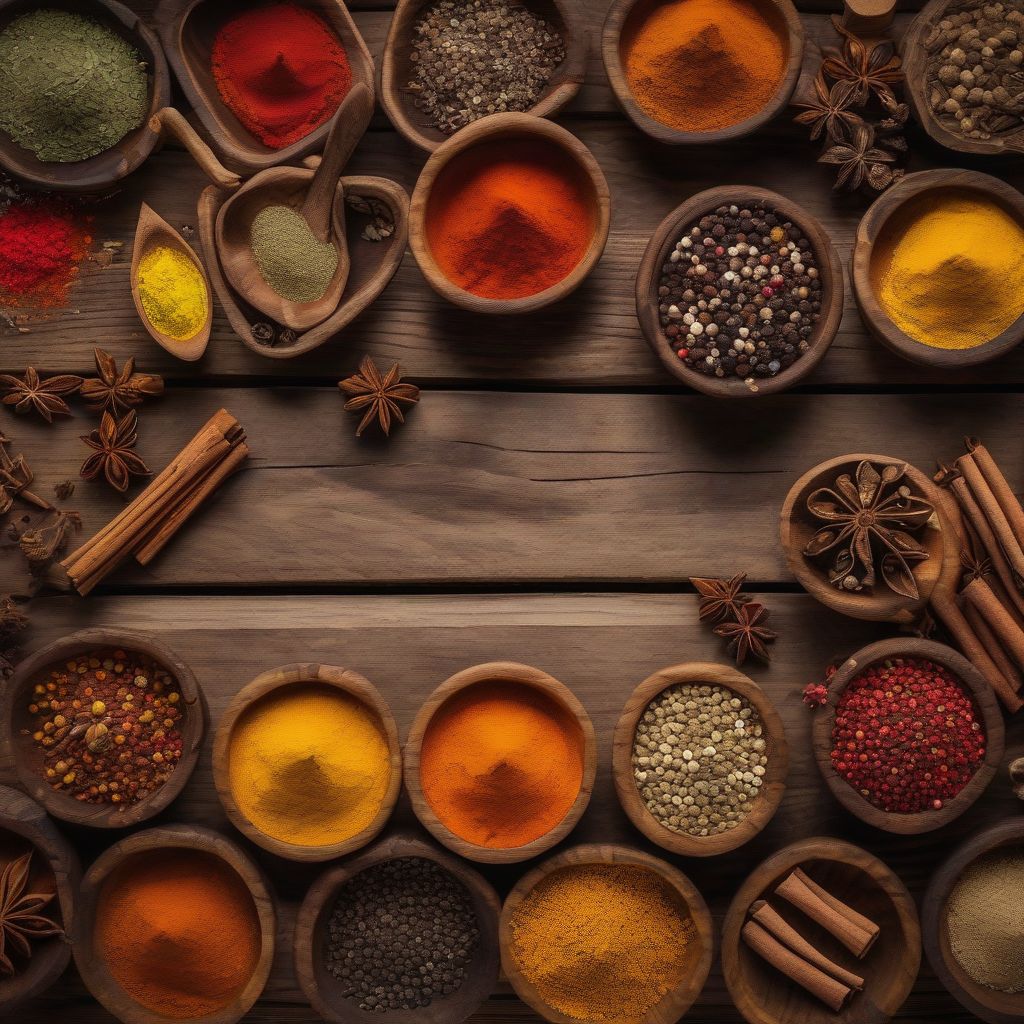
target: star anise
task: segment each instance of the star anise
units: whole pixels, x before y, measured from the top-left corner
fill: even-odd
[[[48,511],[53,507],[49,502],[28,490],[33,480],[33,473],[23,454],[13,456],[6,450],[11,441],[0,432],[0,516],[6,515],[10,510],[16,498]]]
[[[133,409],[118,421],[108,412],[104,412],[98,429],[80,439],[94,451],[81,467],[80,474],[85,480],[96,480],[101,474],[110,485],[120,492],[125,492],[129,485],[131,476],[144,476],[150,473],[140,456],[133,450],[137,440],[137,415]]]
[[[397,362],[382,376],[378,368],[369,356],[364,356],[357,374],[339,382],[339,388],[346,394],[353,396],[346,401],[344,408],[350,411],[366,410],[356,431],[356,436],[360,436],[367,426],[376,419],[383,433],[388,436],[393,418],[402,424],[404,420],[400,403],[415,404],[419,399],[420,389],[414,385],[400,383],[400,368]]]
[[[98,378],[85,380],[81,385],[81,395],[91,410],[96,411],[105,410],[118,417],[130,408],[140,405],[146,398],[161,395],[164,390],[164,381],[160,376],[135,372],[135,357],[129,357],[119,374],[115,359],[108,353],[97,347],[94,352]]]
[[[768,610],[760,603],[749,603],[740,607],[735,621],[721,623],[714,628],[715,633],[729,641],[729,652],[734,655],[737,667],[743,665],[748,655],[752,655],[763,663],[768,663],[770,659],[769,645],[777,640],[777,633],[759,624],[768,617]]]
[[[82,385],[82,378],[71,375],[59,375],[43,380],[34,368],[28,366],[23,379],[7,374],[0,374],[0,391],[6,392],[2,404],[12,405],[16,412],[23,413],[34,410],[48,422],[52,423],[54,414],[70,415],[70,408],[61,396],[76,393]]]
[[[867,183],[874,168],[881,164],[893,163],[895,159],[894,154],[875,146],[875,131],[865,123],[854,127],[848,142],[838,144],[826,150],[819,158],[818,163],[838,165],[839,169],[834,188],[855,191]]]
[[[54,899],[55,893],[36,893],[26,892],[30,874],[32,851],[16,859],[8,862],[0,873],[0,974],[13,975],[16,969],[10,954],[16,952],[27,958],[31,957],[32,951],[31,942],[64,935],[63,929],[52,919],[40,913]]]
[[[857,87],[855,82],[847,80],[839,81],[830,87],[820,71],[814,82],[816,98],[814,102],[794,104],[803,111],[794,118],[795,122],[810,127],[810,140],[817,140],[824,134],[835,143],[847,139],[855,126],[864,123],[862,118],[852,107]]]
[[[746,579],[746,573],[740,573],[729,579],[703,578],[689,578],[700,596],[699,605],[699,620],[714,623],[727,618],[735,619],[741,606],[752,600],[750,596],[742,593],[741,589]]]
[[[834,16],[833,21],[836,31],[844,38],[840,56],[827,56],[822,65],[822,72],[834,81],[849,81],[855,84],[854,105],[865,106],[872,94],[880,98],[885,95],[892,95],[893,88],[903,82],[904,78],[899,57],[891,40],[886,39],[869,46],[843,26],[840,20]]]
[[[837,478],[833,488],[818,488],[807,498],[806,507],[813,517],[828,524],[818,529],[802,553],[809,559],[831,554],[828,570],[829,582],[838,588],[851,591],[872,590],[879,575],[887,588],[902,596],[917,600],[919,593],[912,566],[929,558],[927,550],[906,531],[921,531],[934,515],[933,504],[913,493],[903,481],[907,468],[905,463],[883,465],[880,471],[866,459],[857,466],[855,478],[844,472]]]

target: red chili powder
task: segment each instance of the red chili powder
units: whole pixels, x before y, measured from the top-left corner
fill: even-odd
[[[352,85],[352,72],[345,50],[329,25],[314,12],[292,4],[273,4],[248,10],[223,25],[216,35],[211,56],[212,72],[223,102],[251,133],[270,149],[280,149],[298,142],[334,114]]]

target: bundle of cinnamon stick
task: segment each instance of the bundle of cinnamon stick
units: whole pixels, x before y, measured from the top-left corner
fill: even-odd
[[[865,979],[833,961],[810,942],[765,900],[757,900],[750,909],[750,917],[740,931],[744,942],[767,962],[838,1013],[854,992],[863,990]],[[819,885],[798,866],[773,891],[830,933],[858,959],[863,958],[874,944],[880,932],[879,926],[841,901]]]
[[[187,520],[227,477],[238,469],[249,453],[244,429],[230,413],[221,408],[140,495],[106,526],[61,563],[75,589],[84,596],[126,559],[133,556],[142,565],[149,564]]]

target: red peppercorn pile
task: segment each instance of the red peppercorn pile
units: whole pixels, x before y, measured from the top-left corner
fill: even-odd
[[[86,803],[129,805],[150,794],[165,783],[181,758],[182,740],[178,727],[183,715],[181,691],[172,676],[146,656],[121,650],[87,652],[48,672],[45,680],[34,685],[28,710],[36,719],[31,736],[43,753],[43,775],[53,788]]]
[[[909,814],[939,808],[963,789],[985,757],[986,738],[976,705],[959,680],[943,667],[924,659],[893,659],[873,666],[853,679],[842,692],[838,702],[832,736],[831,762],[836,771],[867,801],[886,812]]]

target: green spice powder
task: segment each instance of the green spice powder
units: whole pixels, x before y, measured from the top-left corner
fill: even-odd
[[[110,149],[141,124],[150,105],[147,72],[138,52],[124,38],[96,20],[63,10],[39,9],[15,19],[0,32],[0,129],[43,162],[67,163],[84,160]]]
[[[250,244],[259,270],[265,281],[281,297],[297,303],[314,302],[322,297],[337,270],[339,253],[333,244],[320,242],[313,234],[304,218],[296,211],[284,205],[274,205],[263,209],[253,220],[250,237]]]

